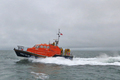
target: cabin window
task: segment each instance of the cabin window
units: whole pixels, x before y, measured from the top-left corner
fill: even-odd
[[[36,47],[36,45],[32,46],[35,47]]]
[[[39,48],[41,46],[36,46],[36,48]]]
[[[46,47],[49,49],[49,46]]]
[[[43,46],[39,46],[42,48],[43,48]]]
[[[46,46],[43,47],[46,48]]]

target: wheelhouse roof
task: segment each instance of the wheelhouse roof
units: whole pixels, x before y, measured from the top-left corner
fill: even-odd
[[[49,44],[37,44],[34,46],[49,46]]]

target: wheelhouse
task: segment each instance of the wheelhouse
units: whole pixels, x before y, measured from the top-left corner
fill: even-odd
[[[48,44],[37,44],[32,47],[38,49],[42,48],[49,49],[50,48]]]

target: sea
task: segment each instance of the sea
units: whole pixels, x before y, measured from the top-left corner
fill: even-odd
[[[71,52],[74,57],[73,60],[71,60],[59,57],[55,58],[50,57],[46,58],[40,58],[36,59],[32,57],[33,58],[23,58],[17,57],[14,51],[12,50],[0,50],[0,80],[120,80],[120,49],[91,49],[87,48],[89,49],[72,49]]]

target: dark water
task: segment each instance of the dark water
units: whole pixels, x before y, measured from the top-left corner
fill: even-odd
[[[120,80],[120,51],[114,50],[116,51],[110,51],[112,50],[107,51],[97,50],[87,50],[81,51],[83,50],[76,51],[78,50],[72,50],[73,55],[75,55],[75,57],[72,61],[67,59],[61,58],[54,58],[36,59],[32,58],[28,59],[23,59],[19,58],[15,55],[14,51],[10,50],[1,50],[0,53],[0,80]]]

